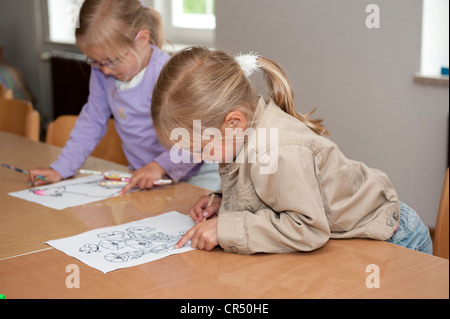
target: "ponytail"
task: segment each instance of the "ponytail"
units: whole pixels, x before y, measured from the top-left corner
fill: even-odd
[[[252,120],[259,100],[259,96],[248,79],[256,70],[260,69],[264,71],[269,89],[269,95],[282,110],[306,124],[311,130],[320,135],[329,134],[321,124],[322,120],[313,120],[308,117],[314,112],[304,115],[295,112],[293,93],[288,78],[281,68],[271,60],[252,54],[235,58],[220,50],[212,50],[202,47],[190,47],[177,52],[166,64],[163,68],[153,90],[151,112],[156,132],[160,141],[164,145],[169,146],[175,144],[171,139],[173,130],[177,128],[186,129],[192,137],[194,133],[193,121],[201,119],[201,128],[220,128],[230,112],[237,110],[243,113],[249,124]]]
[[[148,16],[148,25],[151,36],[150,43],[160,48],[160,50],[165,43],[166,39],[162,21],[161,15],[154,9],[150,7],[146,7],[145,9]]]
[[[329,135],[329,133],[322,124],[323,119],[311,119],[308,117],[315,112],[316,108],[306,115],[296,112],[294,105],[294,97],[292,88],[287,76],[283,70],[276,63],[269,59],[261,57],[258,58],[261,68],[264,72],[268,88],[269,88],[269,97],[285,112],[301,121],[305,124],[318,135]]]

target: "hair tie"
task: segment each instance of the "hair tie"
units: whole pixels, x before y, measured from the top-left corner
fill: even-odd
[[[245,75],[248,78],[253,74],[260,71],[260,69],[263,65],[262,63],[258,61],[259,60],[257,59],[262,57],[256,53],[252,52],[251,52],[247,54],[239,54],[235,57],[235,61],[239,64]]]
[[[147,7],[145,3],[144,4],[144,0],[140,0],[140,2],[143,8],[146,8]]]

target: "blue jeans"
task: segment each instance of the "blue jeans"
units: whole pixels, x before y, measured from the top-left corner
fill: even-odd
[[[392,237],[385,241],[393,244],[412,249],[423,253],[432,254],[432,243],[429,231],[415,211],[400,201],[401,215],[399,223],[399,227]]]

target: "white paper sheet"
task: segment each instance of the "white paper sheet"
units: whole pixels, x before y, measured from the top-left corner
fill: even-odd
[[[79,260],[84,263],[105,273],[119,269],[138,265],[152,261],[171,255],[193,250],[190,245],[190,241],[183,247],[179,249],[174,249],[174,246],[185,233],[195,224],[190,217],[174,211],[165,214],[121,225],[103,228],[90,231],[75,236],[57,240],[52,240],[45,243]]]
[[[113,197],[118,196],[121,188],[106,188],[99,185],[105,179],[100,175],[89,175],[91,176],[77,178],[72,180],[67,180],[52,184],[16,192],[9,193],[9,195],[40,204],[47,207],[59,210],[69,207],[73,207],[98,201]],[[107,173],[116,173],[125,174],[116,171],[111,171]]]

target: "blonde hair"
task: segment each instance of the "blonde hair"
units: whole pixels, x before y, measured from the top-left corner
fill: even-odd
[[[80,47],[102,46],[105,50],[109,50],[113,54],[117,54],[119,49],[125,46],[132,47],[136,36],[140,30],[147,29],[150,33],[150,43],[161,48],[166,41],[161,18],[158,12],[150,7],[144,7],[139,0],[86,0],[83,4],[80,13],[80,26],[76,30],[76,43]]]
[[[235,110],[241,111],[249,123],[252,119],[259,97],[239,65],[234,58],[222,51],[216,51],[201,47],[191,47],[181,51],[172,57],[162,70],[153,91],[152,106],[152,116],[155,128],[161,143],[169,147],[175,142],[170,140],[170,134],[174,128],[186,128],[192,134],[192,124],[194,120],[201,120],[202,127],[218,128],[224,123],[226,115]],[[283,70],[274,62],[266,58],[259,57],[258,61],[265,75],[268,87],[268,98],[273,100],[282,110],[300,120],[316,133],[322,135],[328,133],[321,124],[322,120],[314,120],[309,118],[312,112],[306,115],[300,114],[295,111],[293,94],[289,80]]]

